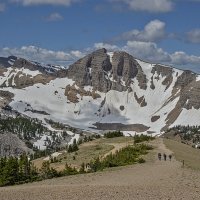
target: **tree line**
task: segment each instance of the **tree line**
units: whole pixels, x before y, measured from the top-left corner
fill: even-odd
[[[7,158],[5,157],[0,159],[0,187],[5,186],[20,184],[48,179],[52,178],[85,173],[89,173],[96,172],[102,170],[106,168],[122,166],[146,162],[141,156],[147,154],[149,150],[153,149],[150,145],[141,144],[134,146],[128,146],[118,151],[114,154],[111,154],[102,159],[98,157],[86,164],[83,162],[79,169],[72,167],[66,163],[64,170],[58,171],[50,166],[51,162],[49,161],[44,161],[40,170],[35,167],[30,160],[27,155],[21,155],[20,158],[12,157]]]

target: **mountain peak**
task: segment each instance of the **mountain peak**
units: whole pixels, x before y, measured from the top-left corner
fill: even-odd
[[[49,119],[55,119],[59,121],[74,123],[79,127],[87,128],[92,126],[102,130],[112,129],[118,129],[130,131],[145,132],[145,130],[157,132],[164,130],[173,125],[181,124],[187,126],[189,116],[194,119],[192,125],[197,123],[197,121],[200,117],[200,91],[200,76],[190,71],[185,71],[159,64],[153,64],[142,61],[123,51],[110,52],[105,49],[99,49],[78,60],[67,69],[56,70],[52,73],[44,71],[52,66],[44,66],[38,63],[19,58],[14,63],[11,68],[1,68],[2,75],[0,81],[3,90],[13,91],[14,100],[9,104],[15,109],[26,115],[35,116],[34,113],[37,112],[39,118],[48,117],[41,113],[48,113]],[[15,86],[15,90],[11,89]],[[11,97],[7,99],[11,101]],[[9,59],[14,61],[14,58]]]

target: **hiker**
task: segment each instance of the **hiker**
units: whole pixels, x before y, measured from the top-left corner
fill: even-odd
[[[169,156],[170,162],[172,158],[172,157],[171,153]]]
[[[185,163],[183,159],[182,161],[182,167],[183,165],[183,168]]]
[[[167,157],[165,153],[163,155],[165,162]]]
[[[158,158],[161,162],[161,153],[158,153]]]

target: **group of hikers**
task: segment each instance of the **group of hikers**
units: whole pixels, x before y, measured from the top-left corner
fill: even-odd
[[[158,158],[161,162],[162,156],[162,154],[160,153],[158,153]],[[168,160],[167,159],[167,156],[164,152],[163,157],[164,161]],[[168,155],[169,160],[171,161],[172,157],[171,153],[170,155]]]
[[[160,153],[158,153],[158,158],[161,162],[162,158],[162,154]],[[167,156],[164,152],[163,157],[164,161],[168,160],[167,159]],[[182,167],[186,166],[185,165],[185,161],[183,159],[182,161]],[[171,153],[170,155],[168,155],[170,162],[172,158],[172,157]]]

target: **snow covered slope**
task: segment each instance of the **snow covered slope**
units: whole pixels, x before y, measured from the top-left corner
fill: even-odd
[[[126,131],[131,131],[158,134],[168,127],[180,124],[183,125],[199,125],[200,113],[200,98],[200,76],[191,72],[180,70],[166,66],[155,64],[151,64],[134,58],[124,52],[116,52],[108,53],[104,50],[95,52],[78,61],[68,69],[66,77],[62,78],[58,77],[45,84],[39,83],[26,87],[22,89],[13,87],[2,87],[2,90],[8,91],[15,94],[10,106],[15,110],[28,116],[40,119],[45,123],[45,119],[50,119],[83,129],[97,131],[115,129],[120,129]],[[8,71],[4,73],[4,77],[0,77],[0,83],[5,82],[11,74],[12,69],[8,67]],[[42,72],[35,70],[34,72],[21,68],[21,72],[35,76]]]

